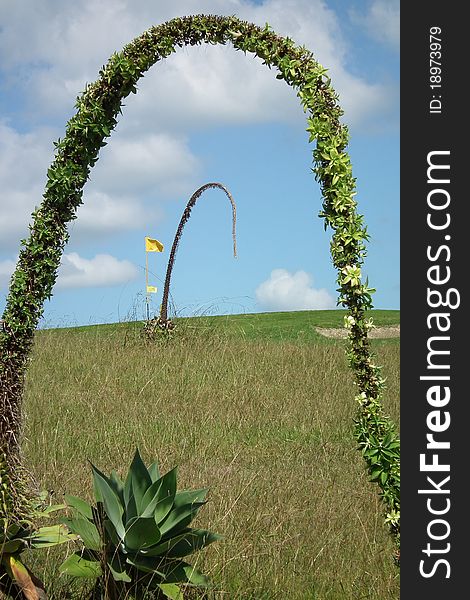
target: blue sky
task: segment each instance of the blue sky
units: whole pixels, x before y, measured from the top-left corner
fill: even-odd
[[[43,327],[109,322],[145,317],[145,236],[155,237],[165,245],[164,253],[149,253],[150,283],[159,289],[152,297],[152,313],[158,312],[170,247],[183,210],[192,193],[205,182],[219,181],[231,191],[237,205],[237,260],[232,255],[230,204],[222,190],[209,190],[200,197],[185,228],[174,266],[171,295],[177,314],[212,314],[331,308],[336,307],[336,274],[330,262],[329,237],[318,214],[321,207],[320,191],[311,172],[313,146],[308,144],[305,117],[294,91],[255,58],[234,51],[231,46],[182,49],[154,67],[140,82],[137,95],[127,98],[121,118],[91,175],[65,252],[52,300],[46,303]],[[111,54],[152,25],[176,16],[200,13],[235,15],[263,26],[267,21],[278,34],[290,36],[298,45],[306,45],[329,72],[345,113],[343,120],[351,130],[350,152],[357,184],[357,200],[371,236],[364,271],[375,289],[375,308],[399,309],[399,3],[394,0],[264,0],[219,0],[158,2],[154,0],[42,0],[0,0],[0,279],[0,311],[4,306],[10,277],[16,262],[20,239],[27,236],[31,212],[41,201],[47,169],[53,158],[53,141],[63,136],[67,120],[74,114],[74,102],[87,82],[94,81]]]

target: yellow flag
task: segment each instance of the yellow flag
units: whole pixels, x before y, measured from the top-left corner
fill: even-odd
[[[145,237],[145,241],[146,251],[149,252],[162,252],[164,248],[163,244],[157,240],[147,237]]]
[[[149,286],[148,284],[147,289],[147,293],[156,293],[157,291],[157,287],[153,286]]]

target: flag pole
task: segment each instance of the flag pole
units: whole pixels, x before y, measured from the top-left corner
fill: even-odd
[[[148,283],[148,252],[146,248],[146,305],[147,317],[147,321],[149,321],[149,302]]]
[[[157,293],[157,288],[153,286],[149,286],[148,252],[163,252],[163,244],[157,240],[150,238],[146,236],[145,239],[146,261],[145,271],[146,275],[146,301],[147,321],[151,320],[150,319],[150,293]]]

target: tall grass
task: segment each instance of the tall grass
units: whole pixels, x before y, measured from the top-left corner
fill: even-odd
[[[355,599],[385,600],[399,597],[398,573],[392,562],[393,543],[383,525],[382,510],[375,487],[367,481],[362,458],[353,440],[354,389],[344,353],[344,342],[329,340],[315,344],[236,337],[219,330],[181,326],[175,338],[155,344],[146,343],[131,326],[110,329],[105,336],[100,328],[39,331],[26,383],[26,439],[23,446],[28,467],[36,474],[40,487],[53,490],[58,501],[64,492],[92,499],[89,460],[104,471],[126,469],[137,445],[146,463],[157,458],[163,472],[178,464],[180,487],[210,487],[210,500],[195,522],[226,537],[199,554],[200,567],[211,576],[216,586],[209,598],[246,600]],[[377,359],[387,380],[385,410],[398,421],[399,346],[395,343],[376,344]],[[52,561],[30,557],[51,585],[51,598],[68,598],[68,581],[51,577]]]

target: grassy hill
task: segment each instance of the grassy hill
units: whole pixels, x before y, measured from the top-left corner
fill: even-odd
[[[346,360],[344,340],[324,338],[315,332],[315,327],[342,327],[344,311],[305,311],[299,312],[178,319],[174,337],[151,343],[141,337],[142,323],[126,323],[39,331],[26,381],[24,455],[41,488],[54,490],[54,501],[60,501],[64,492],[91,500],[90,461],[103,471],[126,471],[137,445],[147,463],[157,459],[164,473],[178,464],[180,488],[210,487],[209,501],[194,524],[224,534],[224,540],[213,544],[193,560],[214,580],[214,590],[209,593],[209,600],[339,600],[361,598],[372,600],[398,599],[399,591],[398,573],[392,562],[393,545],[385,526],[376,486],[369,482],[352,434],[355,390]],[[399,340],[373,340],[373,348],[388,384],[383,401],[388,414],[399,420]],[[44,558],[31,557],[29,564],[52,585],[50,600],[84,600],[84,590],[77,590],[66,577],[51,576],[55,554],[63,555],[63,548],[52,551]],[[376,325],[399,324],[399,311],[372,311]]]
[[[313,311],[278,312],[215,316],[202,316],[173,319],[179,329],[198,331],[201,335],[210,331],[236,338],[251,340],[303,341],[322,343],[326,339],[317,332],[315,328],[344,328],[344,317],[348,312],[344,310],[317,310]],[[95,325],[71,328],[63,328],[71,333],[80,334],[90,334],[108,336],[140,331],[142,323],[138,321],[112,324]],[[400,321],[400,310],[371,310],[367,316],[372,318],[375,325],[379,327],[398,325]]]

